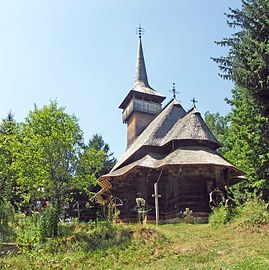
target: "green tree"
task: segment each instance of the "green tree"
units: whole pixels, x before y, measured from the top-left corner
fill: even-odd
[[[5,241],[10,233],[9,223],[12,218],[13,208],[11,202],[14,197],[15,186],[16,178],[16,172],[14,169],[14,165],[16,148],[16,144],[18,137],[18,132],[19,130],[18,125],[14,119],[12,113],[9,113],[7,117],[4,119],[0,125],[0,189],[1,193],[0,200],[0,237]]]
[[[269,161],[268,144],[269,138],[268,119],[264,118],[269,116],[269,0],[242,0],[242,6],[239,10],[230,8],[230,13],[226,14],[228,26],[234,29],[234,33],[228,38],[216,43],[221,46],[228,47],[228,55],[218,58],[213,58],[218,64],[221,71],[221,76],[225,79],[232,80],[236,86],[232,93],[232,98],[229,102],[232,107],[232,111],[229,116],[230,126],[228,130],[227,140],[224,142],[229,146],[224,156],[246,172],[249,182],[241,185],[248,189],[255,189],[259,192],[262,192],[266,199],[269,194],[269,179],[268,168]]]
[[[254,100],[244,89],[237,87],[232,92],[232,96],[231,100],[226,100],[231,106],[231,111],[228,115],[223,117],[218,114],[211,114],[207,112],[205,115],[205,121],[211,129],[216,137],[221,142],[223,146],[220,150],[224,157],[241,169],[245,172],[248,180],[234,187],[235,195],[239,198],[247,192],[254,191],[263,194],[264,198],[267,198],[269,194],[269,155],[268,151],[269,147],[269,119],[262,116],[260,108]]]
[[[230,126],[229,115],[223,116],[222,116],[218,113],[212,114],[207,111],[205,114],[205,121],[208,126],[222,146],[219,150],[220,153],[224,155],[227,151],[229,151],[232,147],[228,139],[229,128]]]
[[[108,144],[104,142],[102,136],[98,134],[94,134],[89,141],[87,145],[85,145],[79,161],[77,172],[77,176],[81,185],[82,183],[81,189],[85,190],[88,194],[92,192],[95,192],[99,189],[96,187],[97,181],[100,176],[105,174],[109,172],[115,164],[116,160],[113,156],[113,153],[110,152],[110,148]]]
[[[86,149],[94,149],[98,151],[101,150],[105,152],[106,157],[103,163],[103,168],[96,174],[98,178],[102,175],[106,174],[113,168],[116,163],[116,160],[111,151],[110,153],[110,148],[108,144],[104,142],[104,141],[101,135],[99,134],[94,134],[91,139],[90,139],[88,144],[86,147]]]
[[[14,118],[13,114],[10,112],[6,118],[2,122],[0,125],[0,182],[1,198],[6,198],[7,200],[11,200],[12,194],[12,189],[15,184],[16,173],[14,169],[13,164],[15,160],[16,144],[18,137],[19,127]]]
[[[267,197],[269,188],[269,155],[268,151],[269,147],[269,119],[262,116],[260,108],[254,100],[248,94],[243,88],[237,88],[232,91],[232,98],[229,102],[232,107],[232,111],[230,114],[230,126],[227,138],[228,144],[232,146],[229,151],[225,152],[225,157],[245,172],[249,181],[243,185],[251,190],[255,189],[258,193],[262,192]]]
[[[252,95],[257,103],[262,105],[262,110],[265,115],[269,116],[269,0],[242,0],[242,9],[230,9],[230,13],[226,14],[228,26],[236,30],[236,32],[230,37],[216,43],[221,46],[228,47],[229,51],[227,56],[213,59],[217,62],[222,73],[221,75],[223,78],[232,80],[240,87]]]
[[[104,150],[99,150],[89,147],[91,148],[85,148],[79,160],[76,174],[77,182],[77,186],[80,190],[81,191],[85,191],[88,195],[94,190],[94,186],[96,186],[98,177],[104,169],[106,160],[107,159],[107,155]]]
[[[19,149],[19,153],[16,160],[16,165],[19,172],[19,176],[18,181],[23,191],[25,201],[28,201],[32,198],[46,197],[50,199],[54,214],[53,231],[54,236],[58,234],[58,225],[61,209],[61,205],[65,199],[70,188],[75,184],[74,177],[82,144],[82,132],[79,126],[77,118],[73,115],[67,114],[62,107],[59,107],[55,101],[40,109],[35,106],[34,110],[29,112],[28,116],[22,126],[21,133],[21,141]]]

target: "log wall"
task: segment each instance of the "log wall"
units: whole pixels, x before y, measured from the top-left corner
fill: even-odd
[[[183,168],[175,167],[168,170],[164,170],[159,181],[159,193],[162,197],[159,199],[160,215],[160,219],[164,221],[175,218],[180,216],[180,212],[182,212],[187,208],[193,211],[194,216],[208,216],[210,212],[209,201],[209,193],[216,184],[223,186],[225,183],[223,177],[222,169],[213,167]],[[160,171],[139,170],[124,177],[114,178],[112,182],[112,190],[113,196],[119,197],[123,202],[124,205],[119,208],[120,212],[120,219],[125,222],[137,220],[137,213],[135,212],[136,200],[137,197],[145,198],[148,208],[153,209],[148,212],[148,220],[155,220],[155,210],[154,199],[152,195],[154,192],[154,184],[159,177]]]

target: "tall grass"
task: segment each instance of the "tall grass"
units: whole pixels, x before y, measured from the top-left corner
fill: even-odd
[[[229,208],[222,206],[219,208],[215,209],[209,218],[209,223],[213,226],[220,226],[228,223],[232,223],[236,226],[247,227],[253,227],[262,225],[269,224],[269,215],[268,204],[261,199],[257,197],[253,198],[249,198],[243,205],[238,206],[235,208]]]

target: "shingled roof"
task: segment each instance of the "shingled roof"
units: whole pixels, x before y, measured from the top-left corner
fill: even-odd
[[[134,161],[133,160],[132,156],[144,146],[152,146],[161,147],[173,141],[179,141],[179,143],[192,141],[195,144],[203,142],[205,144],[209,146],[214,150],[220,147],[220,144],[214,136],[195,107],[191,109],[187,114],[182,106],[173,98],[154,120],[149,125],[136,140],[125,152],[119,160],[112,170],[113,171],[124,165],[128,164],[128,160]]]
[[[136,168],[142,168],[159,169],[165,166],[174,165],[194,166],[201,165],[212,165],[230,168],[231,172],[231,179],[235,179],[243,174],[242,171],[237,168],[218,154],[218,153],[208,147],[202,146],[183,146],[176,149],[172,152],[168,154],[148,153],[147,155],[140,159],[127,165],[113,171],[108,174],[101,177],[100,180],[107,178],[123,176],[131,172]]]
[[[132,144],[127,148],[125,152],[115,165],[112,170],[113,171],[118,168],[124,163],[135,153],[144,146],[158,146],[162,145],[163,139],[169,131],[173,128],[174,124],[178,121],[178,119],[184,116],[186,112],[180,104],[173,98],[162,110],[156,117]]]
[[[200,112],[194,107],[183,117],[178,119],[178,120],[163,140],[163,145],[171,141],[172,140],[188,140],[203,141],[209,143],[213,146],[211,147],[216,149],[220,147],[221,146],[206,124],[201,116]]]

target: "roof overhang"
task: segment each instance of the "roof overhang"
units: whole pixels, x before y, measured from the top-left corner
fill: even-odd
[[[127,96],[126,96],[122,102],[119,106],[120,109],[125,109],[128,104],[129,104],[130,100],[134,97],[139,99],[143,99],[148,101],[157,102],[155,103],[160,103],[166,98],[155,91],[156,90],[151,89],[151,92],[153,93],[149,93],[133,90],[135,89],[131,89]],[[155,92],[157,93],[154,93]]]

